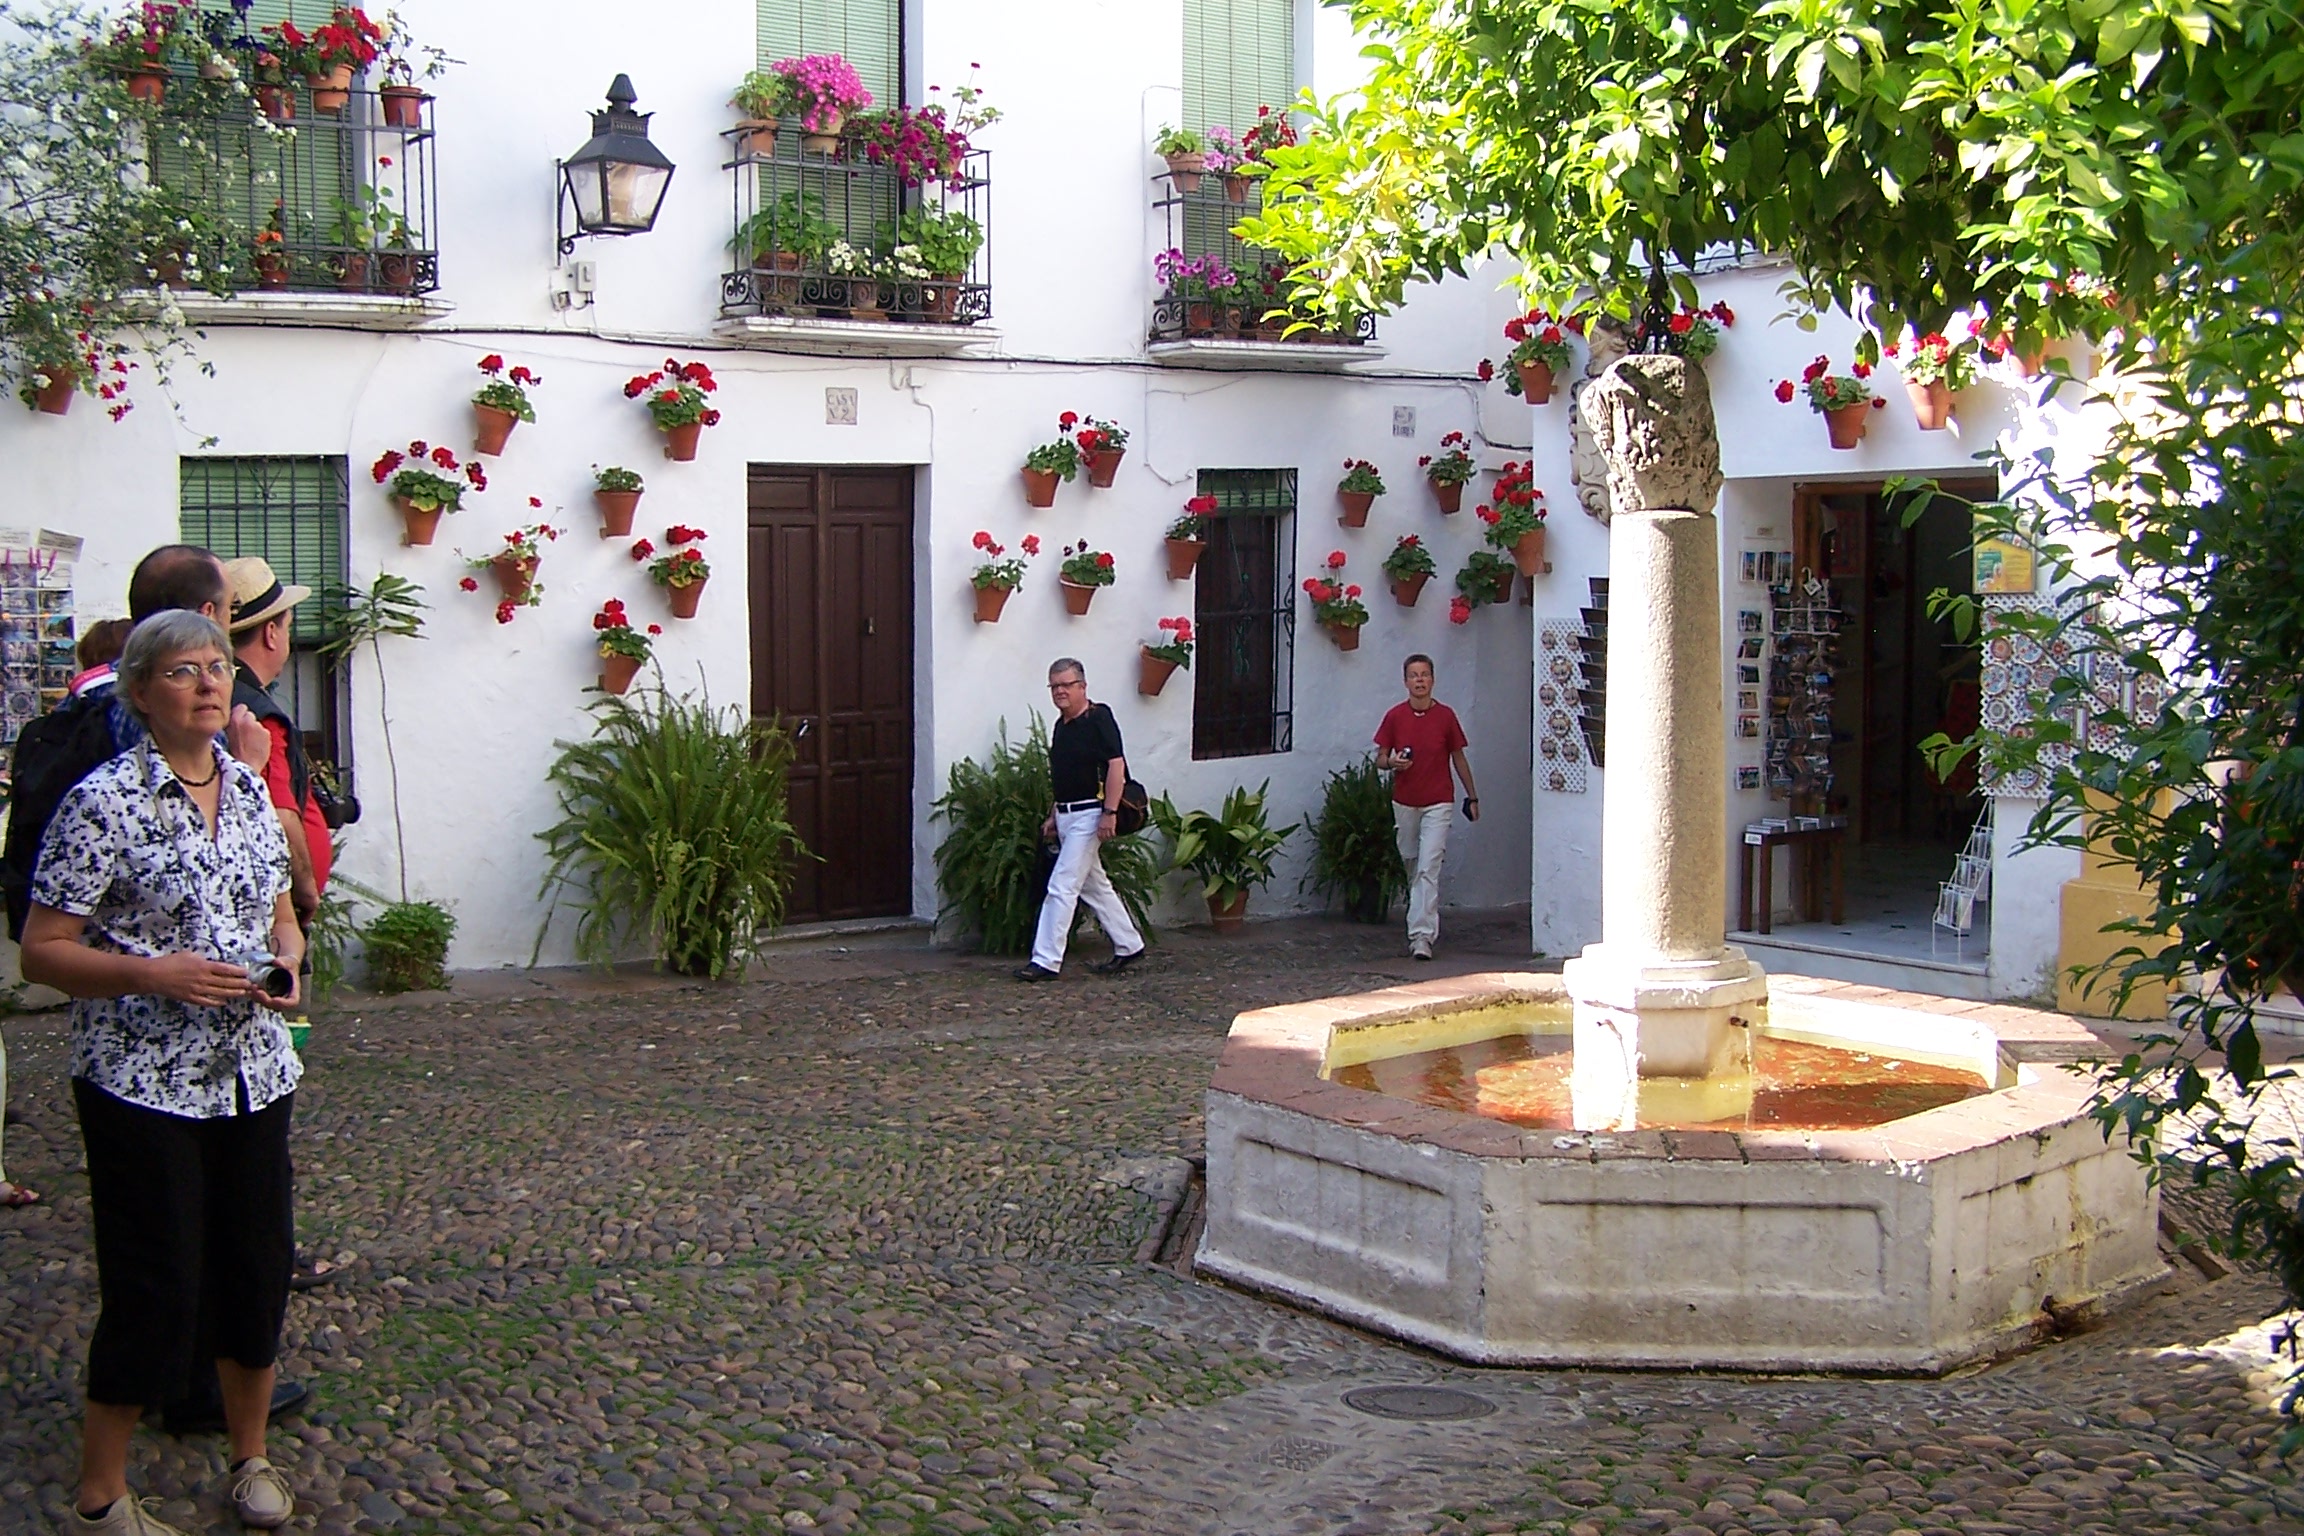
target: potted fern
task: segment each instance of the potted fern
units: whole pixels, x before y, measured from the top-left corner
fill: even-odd
[[[1216,931],[1228,934],[1240,930],[1250,893],[1272,881],[1277,855],[1297,828],[1271,828],[1268,823],[1269,779],[1254,792],[1236,786],[1215,813],[1199,809],[1181,813],[1166,794],[1150,802],[1150,820],[1171,844],[1166,871],[1184,870],[1200,881]]]
[[[1318,817],[1308,817],[1302,826],[1313,844],[1312,862],[1304,882],[1332,900],[1340,900],[1353,920],[1377,925],[1385,922],[1393,899],[1407,890],[1408,878],[1398,852],[1390,786],[1369,755],[1328,775]]]

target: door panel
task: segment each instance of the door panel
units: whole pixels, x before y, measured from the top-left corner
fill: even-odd
[[[910,470],[786,469],[754,465],[750,477],[753,715],[780,720],[794,739],[792,821],[815,858],[803,865],[794,882],[789,914],[793,921],[909,914],[911,901],[912,753],[912,483]]]

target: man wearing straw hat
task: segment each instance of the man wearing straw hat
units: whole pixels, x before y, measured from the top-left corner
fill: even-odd
[[[262,773],[291,851],[292,904],[308,929],[329,873],[332,851],[329,827],[312,789],[310,769],[299,728],[270,691],[290,662],[292,609],[312,595],[309,587],[280,583],[267,561],[257,557],[241,557],[225,563],[231,594],[230,632],[238,665],[233,704],[247,707],[272,737],[272,754]]]

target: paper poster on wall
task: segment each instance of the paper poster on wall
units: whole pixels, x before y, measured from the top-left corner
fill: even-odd
[[[12,744],[32,718],[65,702],[76,670],[73,572],[83,543],[78,537],[45,530],[0,528],[0,743]]]
[[[2035,591],[2036,569],[2034,551],[2007,540],[1987,539],[1976,544],[1974,556],[1974,591],[1981,595],[2027,595]]]
[[[1735,771],[1735,781],[1737,790],[1757,790],[1761,788],[1761,767],[1756,764],[1738,764]]]

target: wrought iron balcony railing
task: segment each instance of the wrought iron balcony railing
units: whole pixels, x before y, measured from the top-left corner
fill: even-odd
[[[180,237],[159,237],[143,256],[153,280],[176,286],[219,286],[231,292],[298,290],[412,298],[439,286],[432,99],[403,89],[316,92],[304,84],[256,87],[254,101],[231,85],[184,72],[170,76],[150,136],[148,171],[173,205]]]
[[[805,135],[789,120],[774,131],[755,126],[730,130],[732,197],[731,265],[721,280],[723,316],[772,316],[967,326],[991,317],[989,153],[972,149],[916,184],[893,165],[873,158],[865,140],[855,135]]]
[[[1262,209],[1262,180],[1215,172],[1169,173],[1155,177],[1155,207],[1164,214],[1165,243],[1153,269],[1158,291],[1154,301],[1150,341],[1214,340],[1359,345],[1374,339],[1373,316],[1360,315],[1348,329],[1290,329],[1291,321],[1279,312],[1286,309],[1288,264],[1278,253],[1249,245],[1232,232],[1235,225]]]

